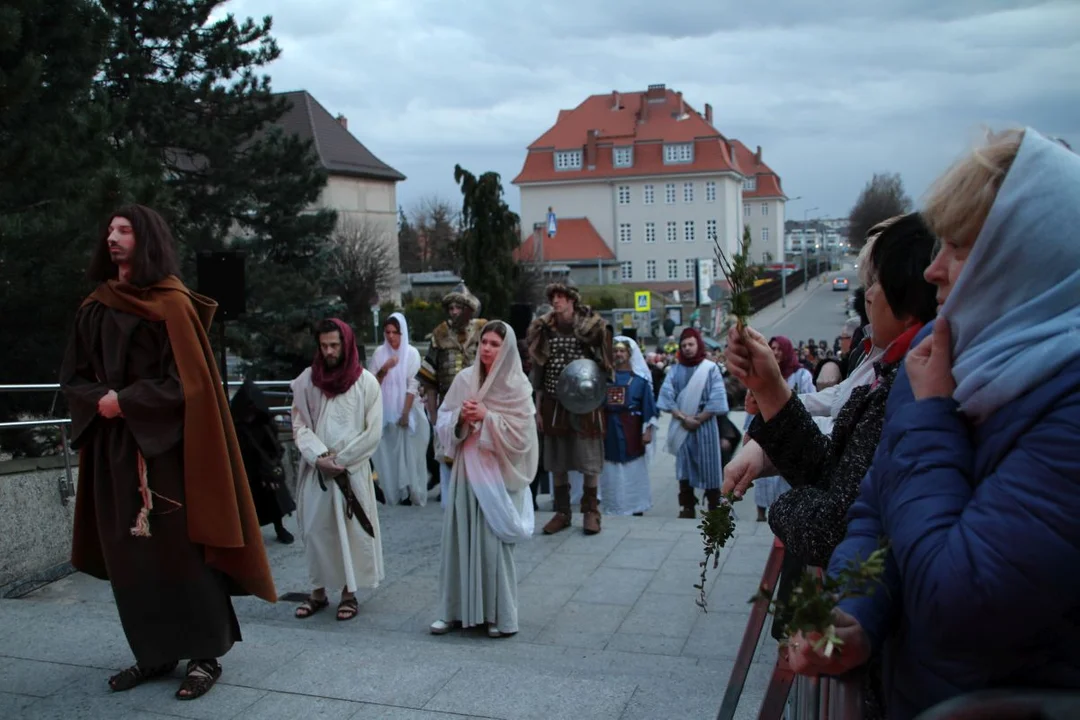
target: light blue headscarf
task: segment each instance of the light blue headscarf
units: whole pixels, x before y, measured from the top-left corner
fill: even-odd
[[[963,412],[977,422],[1056,375],[1063,367],[1080,357],[1080,157],[1028,127],[1016,156],[956,283],[940,312],[950,323],[953,346],[953,373],[957,386],[954,396]]]

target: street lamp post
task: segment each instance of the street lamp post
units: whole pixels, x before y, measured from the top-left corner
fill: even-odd
[[[782,239],[782,259],[781,276],[782,298],[782,308],[786,308],[786,258],[787,254],[786,243],[786,239]],[[786,202],[793,202],[802,199],[800,195],[790,199]]]
[[[809,286],[808,261],[807,248],[806,227],[809,212],[815,211],[819,209],[818,207],[804,209],[804,222],[802,230],[803,258],[804,279],[805,283],[804,288],[808,290]]]

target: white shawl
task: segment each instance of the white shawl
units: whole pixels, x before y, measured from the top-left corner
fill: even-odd
[[[396,312],[389,317],[397,320],[401,333],[401,341],[397,350],[393,349],[387,340],[375,352],[371,367],[372,373],[377,373],[391,357],[397,357],[397,364],[384,375],[381,385],[384,424],[396,424],[403,414],[406,396],[409,391],[410,381],[416,377],[420,370],[421,361],[418,351],[410,345],[407,321],[403,314]],[[409,426],[410,434],[416,434],[416,412],[411,412],[409,418]],[[417,407],[414,400],[414,410]]]
[[[706,359],[699,364],[692,375],[687,385],[677,397],[678,410],[687,415],[692,416],[697,415],[701,402],[701,398],[708,382],[711,369],[717,367],[715,363]],[[689,433],[677,419],[672,417],[668,432],[666,450],[673,455],[678,455],[681,448],[689,436]]]
[[[457,374],[439,410],[436,431],[440,443],[454,459],[453,476],[455,482],[468,482],[477,498],[486,521],[497,537],[504,542],[513,543],[530,537],[534,529],[534,515],[530,497],[521,502],[520,491],[528,487],[535,475],[539,461],[538,440],[531,384],[522,369],[515,334],[508,324],[502,323],[506,330],[506,338],[488,376],[480,385],[480,360]],[[487,414],[482,423],[473,423],[458,429],[461,408],[467,400],[475,400],[486,406]],[[465,439],[473,432],[479,432],[478,442],[465,443]],[[518,493],[518,504],[510,496],[510,492]]]

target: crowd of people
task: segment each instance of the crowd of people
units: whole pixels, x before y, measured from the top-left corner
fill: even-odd
[[[407,317],[395,312],[383,323],[384,342],[366,364],[349,325],[331,317],[315,324],[313,362],[292,383],[292,431],[299,458],[295,502],[284,484],[283,453],[264,396],[248,381],[228,404],[206,335],[215,305],[180,283],[170,229],[154,210],[134,205],[115,212],[90,264],[97,288],[80,308],[62,372],[80,466],[72,560],[76,569],[110,581],[135,664],[108,679],[113,691],[129,690],[188,661],[177,698],[200,698],[223,673],[219,660],[242,637],[230,597],[244,594],[277,601],[260,527],[271,524],[282,543],[294,542],[281,520],[295,511],[312,589],[294,616],[309,619],[338,596],[336,619],[348,622],[360,612],[357,593],[385,579],[378,503],[422,506],[437,485],[443,514],[438,610],[430,633],[480,626],[493,638],[519,631],[515,545],[535,535],[536,477],[552,477],[553,513],[541,530],[550,536],[574,527],[574,499],[587,537],[602,533],[602,514],[641,515],[652,507],[649,473],[659,441],[675,468],[680,517],[688,519],[752,488],[759,515],[786,547],[781,592],[812,566],[837,574],[887,541],[888,560],[880,591],[843,602],[833,618],[843,648],[826,655],[812,636],[781,628],[789,661],[799,673],[832,675],[863,668],[864,716],[906,719],[947,698],[990,687],[1080,687],[1080,668],[1071,649],[1080,636],[1080,588],[1071,569],[1080,564],[1080,468],[1071,445],[1080,439],[1080,247],[1077,239],[1080,157],[1031,129],[997,134],[940,179],[923,210],[888,219],[871,228],[858,260],[862,291],[834,346],[764,336],[752,327],[731,328],[724,351],[712,350],[693,326],[646,356],[634,337],[619,335],[564,282],[546,288],[547,305],[502,320],[480,318],[480,303],[463,284],[443,298],[448,318],[434,332],[425,357],[411,345]],[[584,358],[606,382],[604,396],[584,412],[564,391],[567,367]],[[748,418],[740,429],[727,416],[732,403],[744,403]]]

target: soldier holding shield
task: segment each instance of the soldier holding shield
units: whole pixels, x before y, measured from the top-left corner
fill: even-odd
[[[563,283],[553,283],[546,288],[546,296],[553,309],[532,322],[527,335],[529,355],[532,362],[531,379],[535,392],[539,426],[543,439],[543,466],[553,474],[555,515],[543,528],[545,534],[555,534],[571,525],[569,472],[578,470],[585,477],[581,507],[584,533],[597,534],[601,529],[597,492],[604,459],[605,420],[603,406],[606,382],[612,371],[612,335],[604,319],[583,303],[577,289]],[[563,373],[569,364],[583,359],[591,362],[575,366],[576,372]],[[595,403],[584,397],[591,395],[592,387],[599,390]]]

